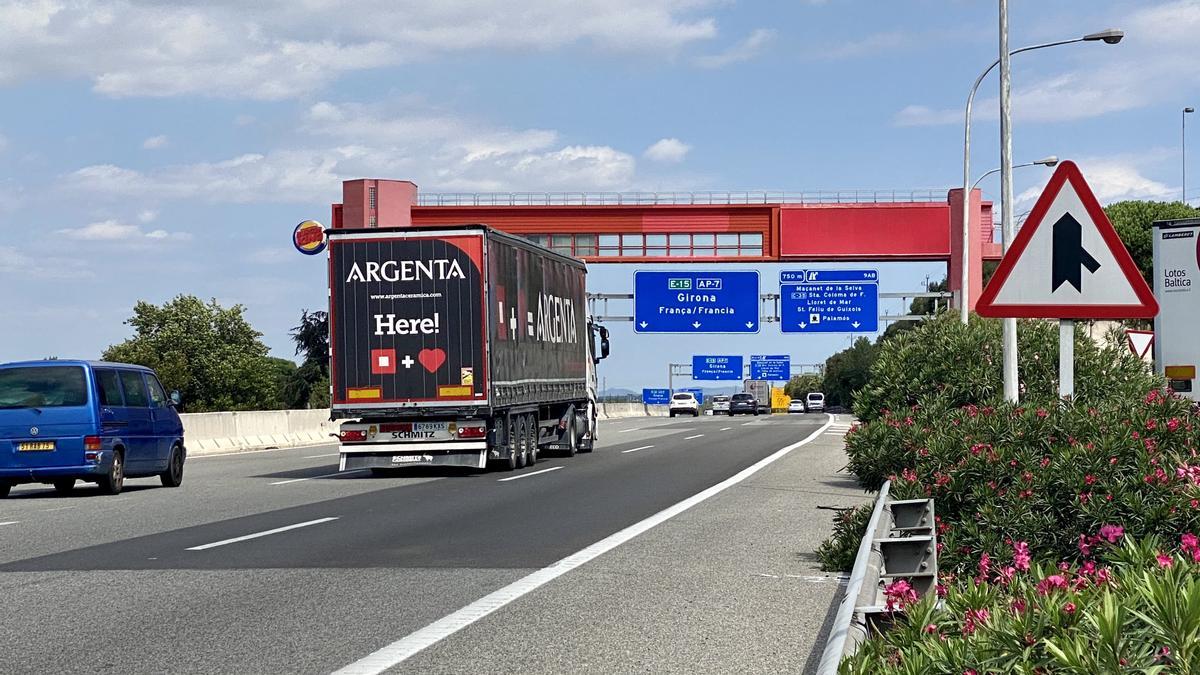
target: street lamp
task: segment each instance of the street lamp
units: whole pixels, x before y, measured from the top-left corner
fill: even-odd
[[[1187,204],[1186,187],[1186,115],[1194,112],[1194,108],[1190,106],[1183,108],[1181,115],[1181,139],[1182,161],[1182,200],[1185,205]]]
[[[1052,155],[1042,159],[1031,162],[1014,165],[1013,169],[1038,165],[1050,167],[1056,166],[1059,160],[1057,156]],[[979,177],[971,187],[972,191],[987,177],[1001,171],[999,167],[988,171]]]
[[[974,97],[982,81],[1001,62],[998,58],[980,74],[972,86],[966,103],[964,133],[964,158],[962,208],[963,233],[962,238],[963,261],[961,277],[960,315],[963,323],[968,322],[969,276],[969,211],[970,153],[971,117]],[[1109,29],[1102,31],[1088,34],[1078,38],[1023,47],[1009,52],[1010,56],[1029,51],[1080,42],[1103,42],[1107,44],[1117,44],[1124,38],[1124,32],[1117,29]],[[1003,236],[1003,247],[1007,250],[1012,232],[1004,231]]]

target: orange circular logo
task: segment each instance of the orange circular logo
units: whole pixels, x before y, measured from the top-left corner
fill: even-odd
[[[318,222],[314,220],[306,220],[297,225],[293,233],[293,244],[298,251],[307,255],[317,255],[325,250],[327,243],[324,227]]]

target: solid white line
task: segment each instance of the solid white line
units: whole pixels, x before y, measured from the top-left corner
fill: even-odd
[[[224,540],[208,544],[188,548],[185,550],[194,551],[198,551],[262,537],[291,530],[332,521],[339,519],[336,517],[328,517],[319,519],[291,525],[239,537]]]
[[[646,449],[649,449],[655,447],[652,445],[646,445],[648,446],[643,446],[636,448],[623,451],[622,450],[622,454],[625,454],[635,452]]]
[[[310,477],[286,480],[269,483],[269,485],[282,485],[299,482],[311,480],[319,478],[333,477],[335,476],[366,471],[366,469],[359,469],[340,472],[329,473]]]
[[[726,427],[719,429],[719,431],[726,431],[732,429],[732,427]]]
[[[486,596],[337,671],[334,675],[377,675],[403,662],[416,654],[547,583],[611,550],[751,476],[795,449],[805,445],[817,438],[830,425],[828,416],[827,423],[802,440],[779,450],[731,477],[579,551]]]
[[[499,482],[505,482],[528,477],[553,471],[565,468],[560,466],[553,467],[533,472],[510,477],[497,480]]]
[[[702,437],[705,434],[695,434],[697,435],[688,436],[683,439],[684,440],[690,440]]]
[[[337,456],[340,454],[338,453],[327,453],[329,454],[324,454],[309,456],[304,457],[307,459],[316,458],[321,458]]]
[[[10,525],[14,525],[19,523],[21,521],[7,521],[5,522],[0,522],[0,526]]]

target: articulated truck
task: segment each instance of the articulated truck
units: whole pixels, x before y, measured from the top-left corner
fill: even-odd
[[[596,365],[609,354],[609,332],[587,317],[584,263],[531,242],[481,225],[330,230],[329,235],[331,388],[333,420],[343,420],[340,430],[340,471],[365,470],[383,474],[397,468],[424,465],[517,469],[535,463],[541,451],[555,451],[569,455],[592,450],[597,439]]]

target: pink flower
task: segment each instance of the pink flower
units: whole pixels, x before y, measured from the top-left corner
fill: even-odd
[[[1159,566],[1163,568],[1170,568],[1173,564],[1173,559],[1171,556],[1158,552],[1156,555],[1156,559]]]
[[[1031,557],[1028,550],[1028,544],[1025,542],[1015,542],[1013,545],[1014,552],[1013,557],[1013,563],[1016,569],[1022,571],[1028,571],[1030,567],[1030,563]]]
[[[1080,534],[1077,546],[1081,554],[1086,557],[1091,555],[1091,544],[1094,543],[1093,540],[1085,535]]]
[[[884,589],[884,593],[887,599],[885,608],[889,611],[899,608],[903,608],[917,601],[918,597],[916,589],[911,586],[908,581],[901,579],[887,585]]]
[[[1124,528],[1119,525],[1106,524],[1101,527],[1098,533],[1099,538],[1107,541],[1110,543],[1115,543],[1124,535]]]
[[[1012,566],[1006,566],[999,569],[994,581],[1003,585],[1007,585],[1013,578],[1016,572],[1016,568]]]
[[[1144,399],[1144,403],[1153,403],[1158,398],[1159,394],[1158,390],[1150,390]]]
[[[1036,412],[1037,416],[1044,419],[1049,415],[1048,411],[1043,408],[1038,408]]]
[[[1154,419],[1149,419],[1144,427],[1148,430],[1155,430],[1157,427],[1157,421]]]
[[[962,631],[964,635],[970,635],[974,633],[979,626],[986,624],[990,616],[988,610],[984,609],[968,609],[964,618],[964,623]]]
[[[1022,598],[1016,598],[1011,601],[1010,608],[1013,613],[1018,615],[1024,612],[1027,606],[1025,600]]]
[[[1111,574],[1108,568],[1106,567],[1097,571],[1095,575],[1095,581],[1097,585],[1103,585],[1109,582],[1111,578]]]
[[[1046,457],[1045,457],[1040,461],[1040,465],[1042,468],[1046,468],[1051,462],[1050,458]]]
[[[1062,609],[1065,613],[1069,614],[1073,614],[1077,608],[1074,602],[1069,602],[1064,605]]]
[[[1173,432],[1179,428],[1181,424],[1180,420],[1177,418],[1171,418],[1167,423],[1167,427],[1168,431]]]
[[[1065,589],[1067,585],[1064,577],[1056,574],[1047,577],[1037,584],[1036,589],[1039,595],[1045,596],[1054,590]]]
[[[1083,492],[1078,495],[1078,499],[1081,504],[1086,505],[1089,501],[1092,493]]]
[[[945,598],[948,593],[948,587],[940,583],[936,584],[936,593],[939,598]]]
[[[1085,485],[1091,485],[1095,483],[1096,479],[1094,475],[1089,474],[1085,476]]]
[[[923,632],[929,634],[933,634],[937,633],[938,629],[935,624],[928,624],[923,628]]]

